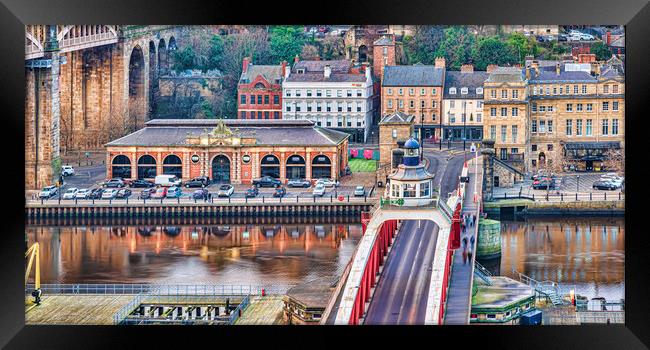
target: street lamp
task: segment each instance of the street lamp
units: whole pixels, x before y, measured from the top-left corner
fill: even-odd
[[[421,122],[421,126],[419,131],[420,147],[421,148],[420,153],[420,161],[423,161],[423,139],[422,132],[423,134],[423,129],[424,111],[423,113],[422,111],[420,120]]]
[[[577,175],[576,189],[576,193],[579,192],[579,183],[580,175]]]
[[[463,105],[463,151],[467,150],[466,149],[466,108],[466,101],[462,101],[464,102]]]

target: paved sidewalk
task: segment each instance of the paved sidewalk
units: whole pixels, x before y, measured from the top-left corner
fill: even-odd
[[[463,247],[461,242],[461,247],[455,250],[452,262],[450,282],[446,306],[444,324],[461,325],[469,324],[469,315],[471,307],[471,296],[473,277],[475,254],[472,254],[471,260],[463,262]],[[479,199],[480,200],[480,196],[482,179],[482,159],[479,155],[478,162],[476,158],[469,162],[469,173],[470,181],[466,189],[466,193],[463,205],[462,214],[476,215],[478,224],[479,208],[480,201],[474,202],[474,192],[475,184]],[[472,250],[476,252],[478,225],[468,227],[467,228],[466,236],[469,244],[470,237],[474,237],[475,241]],[[464,236],[461,231],[461,240]]]

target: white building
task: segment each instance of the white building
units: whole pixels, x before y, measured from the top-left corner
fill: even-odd
[[[370,67],[352,68],[350,62],[345,60],[334,60],[332,61],[299,61],[295,63],[291,70],[287,70],[287,75],[283,84],[283,119],[294,120],[310,120],[323,127],[330,128],[351,134],[350,142],[363,142],[367,140],[372,121],[372,117],[375,107],[373,103],[373,81]]]
[[[477,141],[482,140],[483,136],[483,83],[490,75],[484,71],[474,71],[472,65],[463,65],[460,71],[447,71],[443,96],[443,116],[444,140],[461,141],[464,137],[466,140]]]

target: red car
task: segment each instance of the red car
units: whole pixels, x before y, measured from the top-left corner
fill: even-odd
[[[152,193],[151,194],[151,198],[165,198],[167,194],[167,188],[165,187],[159,187]]]

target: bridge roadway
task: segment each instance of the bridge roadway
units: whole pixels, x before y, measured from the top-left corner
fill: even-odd
[[[375,290],[363,324],[380,325],[411,324],[424,324],[426,315],[427,299],[436,243],[438,235],[438,227],[433,222],[426,220],[410,220],[404,221],[388,256],[378,284]]]

